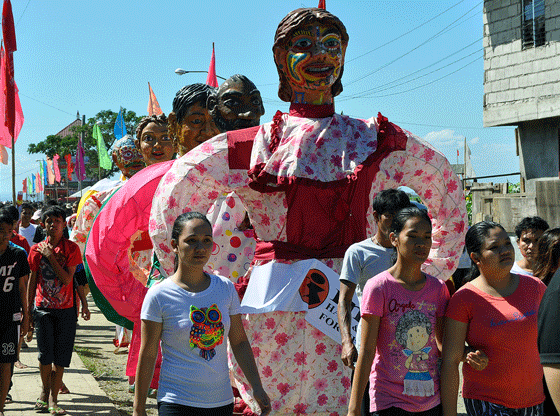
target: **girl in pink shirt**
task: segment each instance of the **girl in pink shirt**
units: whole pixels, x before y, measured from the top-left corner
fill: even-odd
[[[461,359],[465,342],[484,351],[488,357],[488,366],[483,370],[475,373],[467,366],[463,366],[463,399],[469,416],[517,415],[538,416],[543,414],[542,403],[544,399],[542,378],[543,374],[537,347],[537,312],[546,287],[540,280],[529,276],[510,273],[514,260],[514,249],[507,233],[500,224],[492,222],[481,222],[472,226],[466,234],[466,249],[473,263],[472,272],[473,279],[454,294],[450,301],[446,314],[445,335],[443,346],[442,385],[441,393],[444,416],[456,416],[459,378],[458,365]]]
[[[369,280],[364,288],[361,307],[362,321],[362,338],[353,383],[348,416],[360,416],[360,404],[368,378],[370,382],[370,410],[373,415],[409,415],[436,416],[441,414],[439,390],[439,375],[437,364],[441,346],[443,317],[449,296],[445,283],[421,271],[421,265],[427,260],[432,243],[432,227],[430,218],[426,212],[415,207],[402,209],[394,216],[391,227],[390,239],[397,252],[397,261],[392,267]]]

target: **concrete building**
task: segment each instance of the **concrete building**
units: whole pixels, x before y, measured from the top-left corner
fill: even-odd
[[[560,0],[485,0],[483,13],[484,79],[484,94],[483,123],[485,127],[502,126],[516,126],[515,140],[520,161],[521,183],[521,194],[505,194],[504,189],[488,184],[480,184],[479,192],[473,192],[473,220],[493,219],[504,224],[509,231],[519,219],[525,216],[538,215],[548,220],[551,225],[560,227]]]
[[[560,0],[485,0],[483,13],[484,33],[484,126],[517,126],[516,142],[520,160],[520,170],[522,178],[526,181],[538,178],[559,176],[560,166]]]

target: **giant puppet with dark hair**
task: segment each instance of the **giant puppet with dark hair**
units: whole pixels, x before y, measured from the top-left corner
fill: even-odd
[[[126,374],[132,378],[135,374],[140,343],[140,310],[147,288],[152,261],[152,247],[148,233],[149,212],[156,187],[173,162],[152,163],[146,159],[147,167],[119,190],[104,206],[92,227],[85,254],[89,271],[96,284],[95,294],[102,297],[100,307],[108,319],[134,329],[129,351]],[[217,89],[204,84],[192,84],[179,89],[173,101],[172,111],[167,118],[168,128],[161,126],[164,116],[143,118],[137,129],[137,142],[142,152],[142,140],[145,136],[153,142],[159,133],[159,140],[167,139],[164,132],[168,132],[181,157],[219,132],[258,124],[264,111],[260,94],[252,82],[243,76],[236,75],[227,80]],[[207,265],[208,270],[234,279],[244,274],[249,265],[244,256],[233,256],[229,248],[237,250],[245,255],[254,252],[255,243],[252,230],[241,231],[240,227],[245,217],[245,212],[239,198],[233,194],[216,194],[217,202],[207,214],[214,227],[215,244],[213,255]],[[217,126],[207,108],[209,98],[213,96],[212,109],[220,107],[219,114],[224,121]],[[158,388],[158,365],[150,388]],[[152,159],[154,147],[145,146],[153,151],[143,157]],[[165,153],[162,146],[158,146],[159,153]]]
[[[346,413],[351,373],[340,361],[340,337],[327,335],[316,327],[322,323],[310,319],[310,298],[324,302],[325,278],[310,282],[306,277],[309,261],[327,266],[332,273],[340,271],[345,250],[353,243],[375,234],[371,200],[380,190],[406,185],[415,190],[427,205],[433,224],[433,247],[425,271],[444,280],[451,276],[460,256],[466,222],[466,211],[459,181],[445,157],[421,139],[391,123],[380,114],[368,120],[359,120],[334,113],[334,97],[342,91],[341,77],[348,38],[343,23],[325,9],[296,9],[282,20],[276,33],[273,51],[280,78],[279,97],[291,103],[289,113],[277,113],[271,122],[261,126],[218,135],[175,162],[160,182],[152,204],[150,234],[158,257],[166,273],[172,273],[174,257],[168,246],[174,219],[184,211],[206,212],[220,193],[233,191],[241,197],[258,237],[255,255],[248,273],[238,284],[246,326],[266,391],[270,394],[275,414],[303,413],[325,415]],[[233,375],[244,400],[257,412],[248,384],[233,361]],[[324,317],[336,324],[336,315]],[[337,312],[335,303],[330,310]]]

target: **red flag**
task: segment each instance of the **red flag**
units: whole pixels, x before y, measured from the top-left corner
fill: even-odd
[[[215,67],[215,61],[214,42],[213,45],[212,55],[207,77],[206,84],[212,87],[218,88],[218,84]]]
[[[15,117],[15,89],[13,59],[13,52],[17,50],[14,22],[10,0],[4,0],[2,15],[2,28],[3,38],[6,50],[5,75],[5,85],[3,86],[5,93],[5,100],[6,104],[5,111],[5,125],[7,126],[11,136],[15,139],[14,135],[16,122]]]
[[[25,193],[29,192],[27,190],[27,179],[26,177],[23,181],[23,192]]]
[[[322,9],[326,9],[325,0],[319,0],[318,8]]]
[[[74,165],[72,162],[72,158],[71,154],[67,154],[66,156],[65,154],[65,159],[67,167],[67,175],[68,181],[71,181],[72,179],[72,174],[74,170]]]
[[[56,154],[53,159],[53,163],[55,178],[56,181],[60,183],[61,181],[61,175],[59,167],[58,161],[60,157],[58,154]]]
[[[162,111],[155,95],[151,87],[149,82],[148,81],[149,89],[149,94],[148,115],[150,116],[155,115],[159,115],[163,114],[163,111]]]
[[[7,123],[7,110],[8,106],[7,103],[6,70],[6,63],[7,57],[3,47],[0,47],[0,120],[4,119]],[[13,86],[15,102],[15,132],[14,143],[15,143],[23,125],[24,119],[16,83],[14,81]],[[0,121],[0,145],[10,148],[12,147],[12,136],[9,129],[5,123]]]
[[[459,157],[459,151],[457,148],[457,157]]]

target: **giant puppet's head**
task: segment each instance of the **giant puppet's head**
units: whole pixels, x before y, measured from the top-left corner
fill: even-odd
[[[147,166],[160,162],[171,160],[175,151],[172,139],[168,133],[168,120],[164,113],[159,115],[146,116],[141,120],[136,129],[136,135],[135,144]]]
[[[213,118],[217,127],[223,132],[241,129],[256,126],[260,124],[260,118],[265,112],[261,96],[259,91],[255,85],[246,76],[237,74],[228,79],[208,98],[207,105],[208,111]]]
[[[131,177],[146,166],[141,155],[136,147],[132,136],[127,134],[120,139],[114,142],[109,151],[112,156],[113,161],[127,179]]]
[[[333,98],[342,92],[341,78],[343,73],[345,53],[349,38],[344,25],[338,18],[327,11],[319,8],[302,8],[290,12],[280,23],[277,29],[272,50],[279,75],[280,83],[278,95],[284,101],[299,103],[320,104],[331,103]]]
[[[178,91],[173,101],[173,109],[168,118],[169,133],[173,138],[179,156],[181,156],[200,144],[212,137],[220,133],[208,111],[206,106],[209,95],[215,91],[215,89],[205,84],[198,83],[185,86]]]

